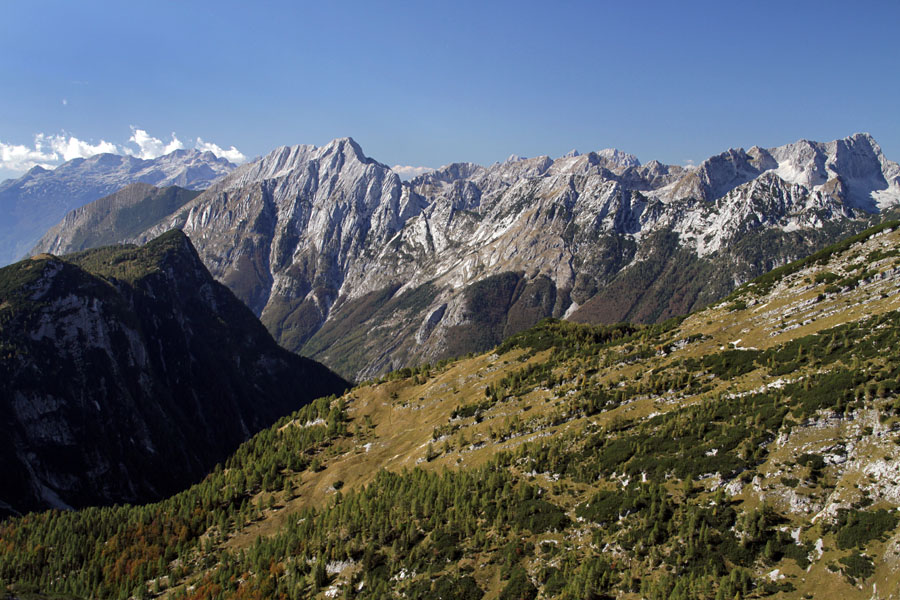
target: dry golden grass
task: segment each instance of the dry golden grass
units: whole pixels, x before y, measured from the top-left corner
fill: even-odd
[[[519,398],[499,402],[485,412],[481,423],[470,417],[453,421],[460,429],[449,436],[433,439],[433,430],[448,425],[454,408],[484,400],[486,387],[497,384],[500,379],[531,364],[538,364],[549,358],[549,350],[523,360],[524,351],[516,350],[500,356],[490,353],[457,361],[421,381],[409,378],[358,387],[344,396],[351,430],[357,432],[320,456],[324,469],[294,476],[298,496],[265,512],[263,519],[248,525],[225,544],[232,548],[248,547],[258,536],[272,535],[301,508],[321,506],[334,497],[334,482],[343,482],[342,492],[367,485],[381,469],[399,471],[416,467],[436,470],[474,467],[487,462],[497,451],[514,449],[526,441],[591,427],[607,427],[615,420],[639,421],[651,415],[678,409],[724,393],[747,392],[772,382],[761,368],[732,381],[716,381],[711,391],[687,397],[640,397],[592,417],[573,419],[559,425],[496,442],[491,436],[514,420],[542,419],[554,411],[567,390],[576,390],[578,376],[589,365],[581,358],[558,367],[556,375],[576,374],[552,391],[537,389]],[[604,385],[620,381],[635,382],[687,358],[697,358],[732,347],[766,349],[800,336],[812,334],[845,322],[900,308],[900,282],[889,277],[866,285],[850,294],[829,294],[821,299],[826,283],[813,284],[815,274],[827,268],[814,265],[787,278],[762,297],[754,298],[745,309],[730,311],[723,305],[711,307],[685,319],[672,339],[703,333],[703,340],[638,364],[601,366],[583,385]],[[749,510],[788,492],[781,477],[801,477],[802,469],[788,466],[803,452],[821,452],[835,441],[853,437],[853,423],[837,421],[821,426],[795,426],[787,444],[772,447],[765,463],[759,468],[762,490],[748,484],[735,499]],[[790,512],[790,506],[774,501],[788,516],[790,529],[805,526],[800,540],[814,542],[821,536],[828,550],[806,572],[788,559],[775,566],[796,588],[796,592],[776,594],[773,598],[860,599],[873,597],[873,589],[851,586],[843,576],[826,568],[838,555],[832,535],[822,535],[820,526],[807,527],[810,515]],[[837,501],[848,503],[859,499],[860,470],[827,467],[823,476],[832,490],[808,487],[801,481],[792,493],[815,494],[814,505]],[[598,488],[540,474],[533,476],[559,505],[570,512]],[[879,545],[876,576],[881,596],[900,589],[900,561],[894,556],[881,556],[889,546],[900,553],[900,533],[892,541]],[[484,567],[481,555],[475,555],[470,564],[478,584],[489,591],[485,599],[495,598],[501,586],[497,569]],[[862,256],[884,243],[900,245],[900,230],[870,241],[855,254]],[[894,440],[887,438],[857,449],[865,455],[880,456],[889,451]],[[532,542],[554,539],[559,543],[587,543],[587,540],[564,540],[555,534],[533,536]],[[896,261],[887,258],[877,264],[884,272],[896,268]],[[424,460],[430,444],[436,458]],[[805,374],[799,373],[783,377],[790,380]]]

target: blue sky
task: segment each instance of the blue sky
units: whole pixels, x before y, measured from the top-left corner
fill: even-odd
[[[773,146],[803,138],[825,141],[868,130],[892,160],[900,160],[900,80],[898,73],[900,2],[523,2],[164,2],[35,2],[5,2],[0,9],[0,179],[17,175],[10,167],[22,168],[22,149],[60,157],[110,148],[149,156],[168,147],[208,144],[252,158],[283,144],[323,144],[335,137],[353,136],[369,155],[387,164],[439,166],[453,161],[495,162],[513,153],[528,156],[615,147],[637,154],[642,161],[695,162],[730,147]]]

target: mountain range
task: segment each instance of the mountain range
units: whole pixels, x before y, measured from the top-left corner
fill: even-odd
[[[803,256],[890,215],[900,202],[900,166],[886,158],[871,135],[858,134],[828,143],[802,141],[774,148],[732,149],[705,160],[696,169],[648,162],[615,149],[559,157],[512,158],[488,167],[459,162],[404,182],[384,164],[366,156],[354,140],[342,137],[324,146],[283,147],[237,169],[139,234],[123,231],[120,240],[143,242],[175,227],[188,234],[207,268],[255,312],[282,346],[318,359],[349,378],[363,379],[403,366],[484,350],[549,316],[584,322],[655,322],[705,306],[757,275]],[[78,220],[71,214],[32,251],[72,251],[99,220],[90,214],[112,215],[117,202],[85,206]],[[142,210],[138,200],[128,206],[132,214]]]
[[[33,510],[155,500],[168,496],[199,480],[249,436],[318,397],[343,392],[347,383],[323,366],[280,348],[252,313],[228,289],[213,280],[184,233],[173,230],[139,248],[132,246],[108,246],[58,258],[45,253],[0,269],[0,459],[4,472],[0,495],[0,513],[22,513]]]
[[[235,168],[234,164],[211,153],[192,149],[175,151],[154,159],[147,159],[108,153],[70,160],[51,170],[37,165],[18,179],[9,179],[0,183],[0,265],[8,264],[25,256],[28,251],[46,231],[70,211],[119,190],[129,183],[142,182],[162,187],[175,185],[192,190],[206,189],[214,180],[228,173]]]

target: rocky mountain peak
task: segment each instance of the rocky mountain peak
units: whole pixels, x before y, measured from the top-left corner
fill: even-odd
[[[50,172],[52,169],[47,169],[38,165],[36,165],[27,171],[23,177],[39,175],[45,173]],[[15,180],[10,179],[3,182],[4,184],[8,183],[12,184]]]
[[[760,170],[754,163],[755,157],[750,155],[741,148],[733,148],[705,160],[696,168],[670,186],[660,191],[660,196],[668,196],[674,199],[683,199],[692,198],[707,201],[713,201],[723,196],[731,190],[750,181],[760,174]]]
[[[717,200],[732,190],[770,171],[788,183],[800,185],[811,191],[822,191],[827,182],[839,176],[843,179],[844,200],[852,208],[872,213],[900,202],[900,167],[885,158],[877,144],[870,135],[862,133],[825,143],[802,140],[781,146],[767,149],[755,146],[746,151],[741,148],[731,149],[705,160],[700,166],[655,195],[679,199],[693,198],[708,201]]]
[[[552,166],[554,162],[549,156],[544,155],[531,158],[524,158],[520,157],[515,160],[509,160],[494,166],[488,171],[505,183],[509,183],[524,178],[538,177],[542,175]]]
[[[148,239],[172,227],[183,228],[190,236],[204,238],[200,253],[213,274],[231,287],[240,298],[266,319],[283,317],[263,312],[273,294],[291,304],[308,302],[309,310],[326,310],[341,291],[349,269],[365,253],[380,246],[397,233],[409,218],[420,213],[424,206],[416,194],[401,184],[401,180],[389,167],[366,156],[353,138],[340,138],[320,147],[310,145],[284,146],[255,161],[241,167],[139,239]],[[242,236],[249,231],[254,232],[249,239]]]
[[[349,137],[336,138],[323,147],[331,151],[340,153],[346,156],[352,155],[353,157],[362,162],[368,162],[372,160],[365,155],[361,147],[353,138]]]
[[[282,146],[257,160],[243,166],[221,182],[223,188],[238,188],[249,184],[295,176],[301,176],[311,168],[334,173],[348,168],[363,169],[368,165],[375,166],[376,170],[391,171],[388,167],[366,156],[358,143],[350,137],[336,139],[321,147],[310,145]]]
[[[878,154],[882,153],[880,147],[874,138],[870,133],[866,132],[858,132],[853,134],[852,134],[846,139],[864,143],[874,148],[877,148]]]
[[[448,184],[461,179],[469,179],[475,176],[477,173],[485,171],[485,168],[477,164],[469,162],[452,163],[416,177],[409,181],[409,185],[413,188],[423,185]]]
[[[876,141],[868,133],[858,133],[845,138],[826,143],[803,140],[768,150],[778,165],[773,169],[782,179],[814,189],[820,189],[829,181],[840,175],[846,191],[844,200],[854,207],[871,213],[900,201],[900,169],[897,164],[886,159]]]
[[[627,168],[628,167],[637,167],[641,165],[640,161],[636,156],[614,148],[606,148],[598,151],[595,153],[619,167]]]

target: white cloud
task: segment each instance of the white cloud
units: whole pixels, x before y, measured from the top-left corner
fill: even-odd
[[[60,161],[67,161],[76,158],[85,158],[101,153],[116,153],[120,150],[116,145],[102,140],[95,145],[66,134],[47,135],[40,133],[35,136],[33,148],[23,145],[7,144],[0,142],[0,169],[21,172],[39,166],[49,169],[55,168]]]
[[[131,126],[132,134],[128,141],[138,146],[138,152],[128,147],[123,148],[125,154],[143,159],[153,159],[180,149],[184,148],[183,144],[176,136],[174,132],[171,135],[172,139],[168,144],[159,139],[151,136],[144,130]]]
[[[15,171],[25,171],[36,166],[41,166],[45,168],[52,168],[56,165],[49,164],[58,160],[58,156],[51,152],[42,152],[38,147],[32,148],[22,145],[7,144],[0,142],[0,169]]]
[[[390,168],[401,177],[401,179],[407,180],[434,170],[434,168],[423,166],[396,165]]]
[[[238,150],[232,145],[229,150],[225,150],[216,144],[211,142],[205,142],[199,136],[196,141],[195,148],[201,151],[210,151],[218,157],[227,159],[230,162],[238,164],[246,161],[246,156]]]
[[[65,161],[71,160],[77,158],[87,158],[96,154],[107,153],[118,153],[119,149],[115,144],[101,140],[98,144],[93,144],[79,139],[72,136],[59,135],[47,136],[43,134],[38,134],[35,138],[35,147],[40,150],[47,146],[51,149],[52,153],[61,157]]]
[[[23,172],[37,166],[51,170],[63,162],[78,158],[87,158],[96,154],[109,153],[132,156],[143,159],[153,159],[180,149],[185,149],[185,144],[172,132],[170,141],[166,142],[152,136],[145,130],[132,126],[128,142],[137,148],[101,140],[95,143],[79,139],[65,132],[51,135],[41,133],[35,134],[33,146],[0,142],[0,170],[15,173]],[[201,151],[209,151],[234,163],[246,162],[246,156],[233,145],[226,149],[197,137],[195,147]]]

